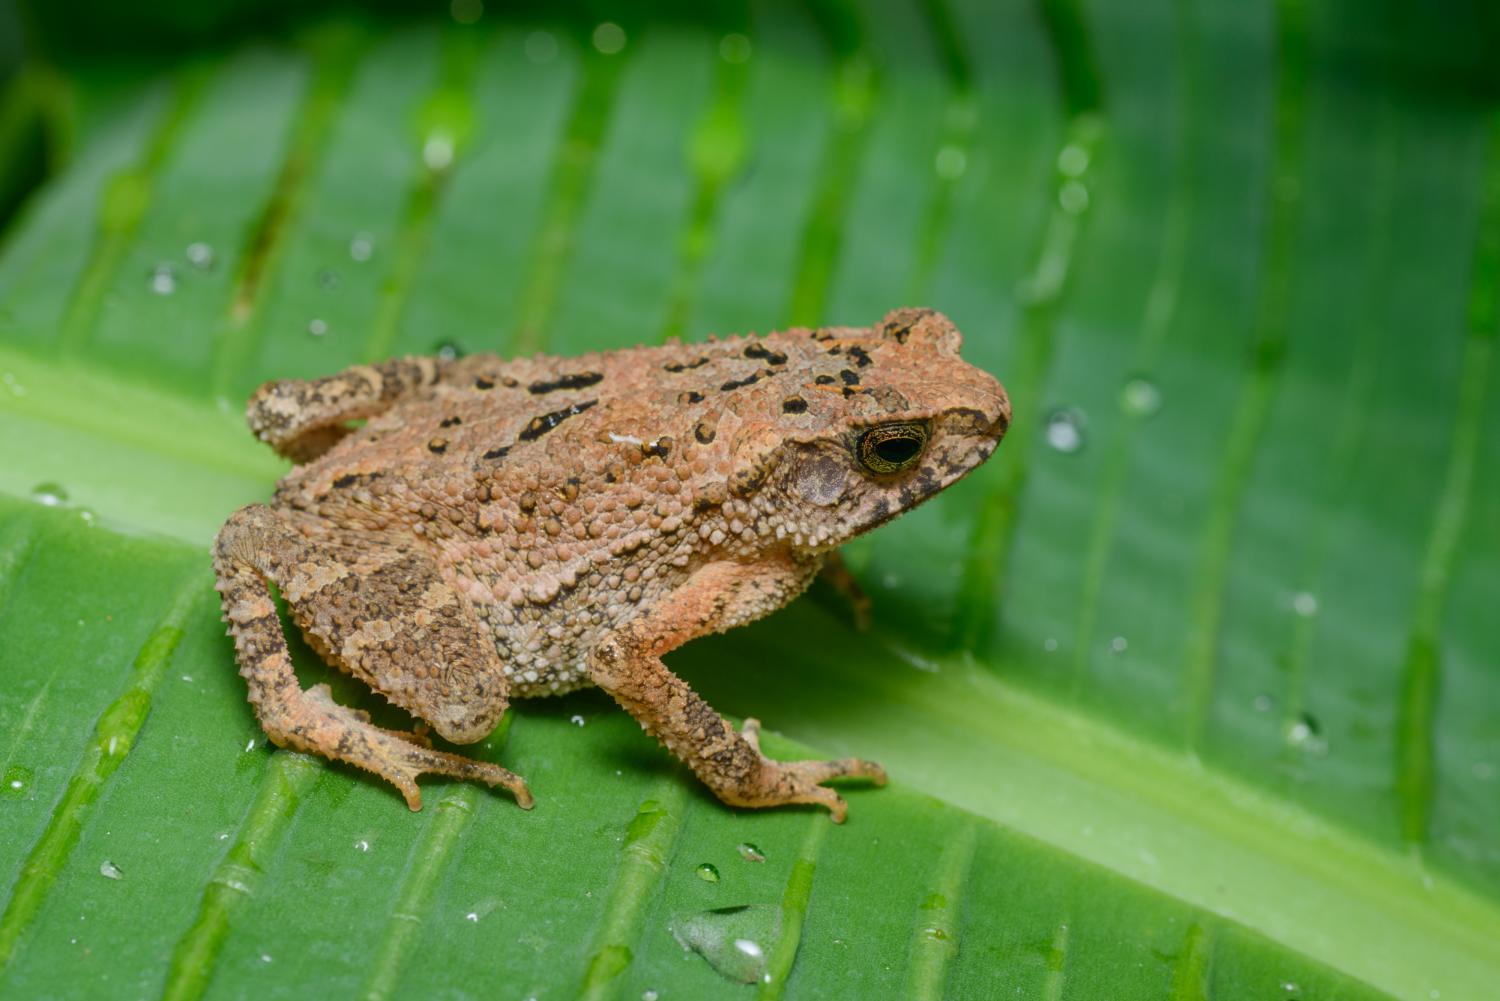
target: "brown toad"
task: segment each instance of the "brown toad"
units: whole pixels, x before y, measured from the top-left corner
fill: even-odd
[[[959,332],[936,311],[895,310],[873,328],[825,328],[560,358],[410,358],[351,368],[327,379],[268,382],[250,400],[247,420],[261,439],[298,463],[280,482],[271,503],[236,511],[216,537],[214,561],[226,619],[259,721],[275,744],[350,762],[387,778],[419,809],[418,774],[441,773],[507,787],[523,807],[532,803],[524,780],[499,766],[431,749],[422,736],[379,729],[362,713],[332,702],[327,686],[300,689],[266,582],[275,583],[312,648],[454,742],[477,742],[497,724],[510,698],[549,695],[592,684],[603,688],[727,803],[750,807],[820,802],[842,821],[845,801],[819,783],[845,775],[884,780],[880,766],[861,760],[777,762],[761,756],[754,719],[737,732],[662,663],[661,656],[691,639],[758,619],[799,595],[842,543],[902,513],[966,474],[990,455],[1009,425],[1009,401],[997,380],[959,359]]]

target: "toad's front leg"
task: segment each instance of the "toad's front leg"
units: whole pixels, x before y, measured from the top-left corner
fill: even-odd
[[[885,773],[878,764],[858,759],[782,762],[766,759],[759,750],[757,721],[747,719],[740,733],[660,661],[662,655],[692,638],[747,622],[773,611],[801,591],[818,567],[787,560],[774,564],[714,563],[698,571],[685,584],[646,615],[609,634],[593,650],[590,660],[591,679],[623,706],[727,804],[750,807],[768,807],[802,802],[827,805],[835,822],[843,822],[847,809],[844,799],[820,784],[830,779],[854,776],[885,783]]]

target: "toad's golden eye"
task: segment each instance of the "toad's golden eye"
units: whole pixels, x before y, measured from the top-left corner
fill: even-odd
[[[920,422],[903,422],[874,426],[860,433],[857,443],[857,456],[862,466],[874,473],[885,474],[900,472],[913,466],[920,457],[929,436],[927,424]]]

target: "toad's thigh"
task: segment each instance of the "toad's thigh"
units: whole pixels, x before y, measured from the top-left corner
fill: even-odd
[[[295,585],[282,587],[293,617],[312,646],[329,661],[359,678],[401,707],[430,723],[444,738],[463,743],[483,738],[507,708],[507,682],[495,647],[471,605],[443,578],[440,566],[417,543],[331,532],[306,541],[310,563]]]

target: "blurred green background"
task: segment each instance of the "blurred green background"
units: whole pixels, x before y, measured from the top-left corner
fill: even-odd
[[[1500,26],[1494,4],[1278,0],[770,0],[740,4],[322,4],[229,2],[0,4],[0,997],[604,998],[1487,999],[1500,983],[1500,411],[1493,357],[1500,316]],[[965,354],[1011,389],[1016,423],[994,461],[926,507],[848,548],[874,606],[875,628],[856,634],[835,597],[818,592],[756,626],[688,646],[668,660],[723,711],[765,720],[772,754],[858,754],[883,760],[896,780],[885,791],[853,791],[846,827],[812,811],[736,812],[719,805],[597,692],[519,705],[475,752],[529,778],[536,811],[484,790],[431,781],[422,814],[354,772],[265,746],[219,622],[206,545],[232,509],[267,496],[284,466],[243,431],[241,404],[254,385],[399,353],[577,351],[821,322],[865,324],[906,303],[940,307],[966,332]],[[336,677],[338,697],[397,718]],[[305,683],[325,674],[299,647]]]

